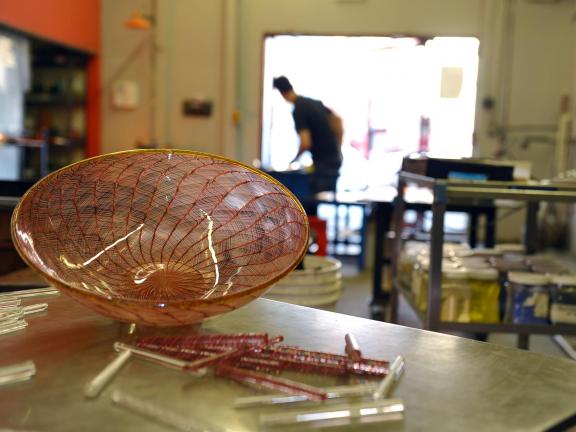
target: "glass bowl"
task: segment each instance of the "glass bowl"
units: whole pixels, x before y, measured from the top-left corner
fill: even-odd
[[[104,155],[82,161],[55,172],[36,183],[23,197],[13,213],[12,222],[13,241],[22,258],[54,285],[78,301],[100,313],[120,321],[156,326],[173,326],[197,323],[211,316],[231,311],[259,297],[273,284],[293,269],[304,256],[308,240],[308,224],[306,214],[297,199],[279,182],[254,168],[215,155],[179,150],[136,150]]]

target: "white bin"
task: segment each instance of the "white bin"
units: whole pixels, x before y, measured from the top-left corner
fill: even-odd
[[[278,282],[266,293],[264,297],[271,299],[300,305],[325,309],[332,309],[340,298],[342,285],[341,262],[333,258],[308,255],[304,259],[304,269],[300,270],[295,270]]]

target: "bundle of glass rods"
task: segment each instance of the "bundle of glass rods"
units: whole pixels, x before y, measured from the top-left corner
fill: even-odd
[[[241,333],[239,334],[222,334],[160,337],[152,336],[138,339],[136,345],[141,348],[187,361],[189,371],[207,367],[213,368],[216,375],[222,376],[254,386],[281,391],[292,394],[304,394],[313,400],[324,400],[327,394],[320,389],[277,376],[284,371],[292,371],[304,373],[337,376],[359,375],[380,377],[387,375],[389,368],[389,361],[364,358],[363,356],[354,356],[306,350],[299,347],[280,344],[282,336],[271,337],[266,333]]]

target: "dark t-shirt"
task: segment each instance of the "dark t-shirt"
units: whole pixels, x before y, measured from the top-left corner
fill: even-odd
[[[294,109],[293,114],[295,125],[297,131],[308,129],[311,136],[311,150],[312,157],[316,171],[320,171],[329,174],[337,174],[342,162],[342,156],[339,143],[335,135],[330,126],[329,118],[331,111],[323,105],[320,101],[305,97],[298,96],[294,104]]]

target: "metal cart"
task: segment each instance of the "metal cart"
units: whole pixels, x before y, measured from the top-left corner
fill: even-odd
[[[460,181],[432,178],[405,172],[401,172],[399,176],[398,192],[395,205],[395,249],[393,267],[396,274],[398,256],[401,250],[401,233],[403,216],[406,205],[404,198],[405,187],[409,184],[415,184],[422,187],[428,187],[433,192],[431,237],[430,246],[430,264],[428,294],[428,305],[426,313],[422,313],[415,305],[410,292],[395,279],[391,302],[391,322],[397,322],[398,300],[403,297],[420,318],[424,328],[434,331],[448,331],[481,334],[498,333],[514,333],[518,335],[517,347],[527,349],[529,344],[529,335],[534,334],[576,334],[576,325],[528,324],[501,323],[495,324],[447,322],[441,320],[441,292],[444,233],[444,220],[447,207],[456,203],[462,206],[485,206],[499,199],[525,201],[527,209],[524,241],[528,255],[535,253],[537,245],[537,215],[540,201],[556,201],[568,203],[576,203],[576,185],[540,181],[516,182],[490,181]]]

